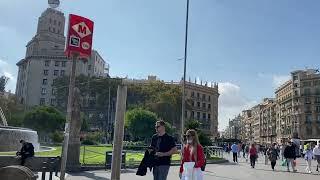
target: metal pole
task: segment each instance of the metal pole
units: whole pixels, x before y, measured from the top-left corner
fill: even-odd
[[[112,137],[110,136],[109,138],[109,126],[111,117],[110,114],[110,108],[111,94],[111,89],[110,85],[111,87],[110,81],[110,77],[108,81],[109,81],[109,90],[108,105],[107,120],[107,130],[108,134],[107,137],[108,137],[107,141],[108,143],[110,139],[108,139]]]
[[[184,70],[183,79],[182,96],[182,104],[181,121],[181,139],[183,135],[184,134],[184,130],[185,114],[185,92],[186,74],[186,69],[187,57],[188,33],[188,25],[189,7],[189,0],[187,0],[186,20],[185,33],[185,44],[184,61]]]
[[[61,169],[60,180],[64,180],[65,178],[66,166],[69,140],[70,128],[71,117],[72,113],[72,109],[74,98],[75,77],[76,66],[76,62],[79,54],[77,53],[73,53],[72,61],[71,74],[70,73],[69,91],[68,100],[67,113],[65,126],[64,139],[62,150],[61,159]]]
[[[117,95],[116,114],[116,118],[114,131],[113,152],[112,156],[111,173],[111,180],[120,180],[120,172],[121,168],[123,143],[124,131],[124,120],[126,108],[127,88],[128,87],[122,84],[118,86]]]

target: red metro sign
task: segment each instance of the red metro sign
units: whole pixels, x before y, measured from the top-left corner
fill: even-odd
[[[67,39],[66,51],[66,55],[70,58],[73,53],[77,53],[83,58],[88,58],[91,54],[92,46],[92,42],[93,32],[94,22],[86,18],[77,15],[71,14],[69,16],[69,25]]]

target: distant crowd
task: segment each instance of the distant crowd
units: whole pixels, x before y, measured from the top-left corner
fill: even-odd
[[[287,171],[290,172],[290,166],[293,172],[297,172],[297,163],[296,158],[300,157],[302,156],[306,162],[307,167],[306,168],[306,173],[312,173],[311,164],[312,166],[312,160],[316,160],[317,166],[316,170],[319,174],[320,160],[320,147],[319,143],[317,144],[308,143],[303,146],[298,145],[293,139],[284,144],[280,144],[274,143],[271,145],[263,146],[258,144],[252,143],[250,144],[246,143],[242,143],[224,144],[223,147],[224,151],[228,153],[232,153],[234,163],[238,163],[238,158],[241,157],[242,152],[242,157],[246,159],[246,163],[249,159],[252,168],[255,168],[255,163],[260,155],[264,158],[265,164],[268,164],[268,161],[270,161],[272,170],[274,171],[277,160],[281,159],[281,166],[287,166]]]

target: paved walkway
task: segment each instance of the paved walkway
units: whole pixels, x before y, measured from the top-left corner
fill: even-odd
[[[238,163],[231,163],[217,164],[207,165],[206,171],[204,173],[204,180],[212,180],[210,179],[218,180],[267,180],[287,180],[285,179],[294,180],[300,180],[303,178],[307,180],[315,180],[320,179],[320,175],[313,174],[309,174],[305,173],[305,163],[302,158],[298,160],[298,173],[290,173],[286,172],[286,167],[281,167],[278,162],[276,167],[276,171],[272,172],[270,165],[264,165],[264,159],[260,158],[257,164],[255,169],[252,169],[246,161],[242,158],[240,158]],[[83,173],[69,175],[67,179],[70,180],[110,180],[110,171],[90,171],[88,172],[81,172]],[[141,177],[135,175],[136,170],[128,170],[121,174],[121,180],[152,180],[152,173],[148,172],[147,176]],[[171,167],[169,173],[168,180],[175,180],[179,179],[178,176],[179,167]],[[315,172],[315,162],[313,162],[313,169]],[[226,156],[224,157],[230,158],[230,156]]]

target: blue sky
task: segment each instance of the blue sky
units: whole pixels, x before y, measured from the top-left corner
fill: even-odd
[[[223,129],[226,125],[228,119],[233,117],[243,109],[260,102],[263,97],[274,97],[274,88],[287,79],[290,71],[298,69],[311,68],[319,68],[320,46],[320,1],[314,0],[303,1],[297,0],[190,0],[189,43],[189,50],[187,70],[187,77],[202,79],[204,81],[215,81],[220,83],[219,128]],[[127,76],[133,78],[144,78],[149,74],[155,75],[164,80],[179,80],[182,75],[182,61],[177,61],[184,56],[184,33],[186,0],[90,0],[63,0],[60,9],[66,14],[73,13],[85,16],[95,21],[94,46],[111,65],[111,76]],[[48,5],[46,0],[38,1],[0,0],[0,75],[5,74],[11,78],[8,89],[15,90],[15,79],[17,75],[17,70],[15,63],[25,56],[25,44],[35,35],[38,18]]]

